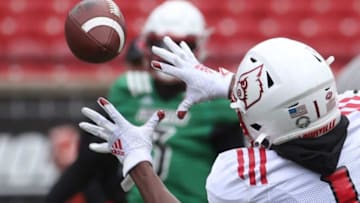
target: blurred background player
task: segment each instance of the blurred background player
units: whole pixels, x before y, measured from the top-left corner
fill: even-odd
[[[51,158],[52,158],[59,173],[63,173],[66,168],[74,162],[77,156],[80,136],[80,132],[76,127],[71,124],[60,124],[54,126],[50,128],[48,134],[50,141]],[[82,191],[85,193],[78,193],[66,202],[68,203],[82,203],[85,201],[86,191]]]
[[[230,148],[242,146],[243,140],[237,118],[235,113],[228,108],[229,102],[225,99],[201,104],[192,109],[184,120],[179,120],[176,116],[176,109],[184,94],[185,84],[173,77],[157,72],[150,68],[150,62],[153,58],[151,51],[151,45],[163,46],[162,39],[164,35],[171,35],[177,42],[186,41],[199,57],[204,58],[204,43],[211,32],[206,27],[205,19],[199,9],[189,2],[181,0],[173,0],[164,2],[154,9],[147,19],[140,36],[133,41],[126,58],[132,66],[136,66],[135,70],[129,70],[116,81],[111,88],[108,98],[121,113],[131,122],[139,125],[144,123],[157,109],[161,108],[166,111],[167,117],[157,129],[153,141],[155,146],[153,152],[154,168],[170,191],[182,202],[193,203],[207,202],[206,198],[205,183],[207,175],[215,158],[218,153]],[[138,203],[143,201],[136,187],[133,187],[127,195],[127,202],[132,203]]]
[[[57,168],[61,172],[65,170],[65,169],[75,161],[78,151],[79,137],[80,131],[71,124],[64,124],[62,125],[56,125],[50,129],[48,135],[50,139],[50,146],[52,158]]]
[[[88,134],[83,132],[79,133],[76,127],[69,125],[61,125],[52,128],[49,132],[49,135],[51,139],[52,153],[56,164],[60,170],[61,175],[55,184],[54,184],[45,198],[45,203],[62,203],[66,202],[70,203],[80,203],[84,202],[89,203],[103,203],[107,202],[118,203],[125,203],[124,193],[120,187],[120,183],[122,179],[119,173],[119,164],[115,158],[104,154],[93,153],[88,147],[89,143],[94,142],[99,142],[99,138],[94,138]]]

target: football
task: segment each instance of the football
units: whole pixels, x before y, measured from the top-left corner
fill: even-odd
[[[126,39],[125,20],[117,4],[111,0],[82,0],[70,10],[66,18],[64,31],[67,44],[73,54],[78,58],[83,61],[91,63],[102,63],[107,62],[117,57],[124,47]]]

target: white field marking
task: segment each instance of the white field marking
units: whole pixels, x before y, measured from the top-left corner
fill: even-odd
[[[92,29],[99,26],[107,26],[112,28],[116,31],[119,36],[120,40],[120,44],[118,50],[119,53],[123,48],[125,40],[125,34],[123,29],[119,24],[119,23],[112,19],[107,17],[94,17],[85,22],[81,27],[85,32],[89,32]]]

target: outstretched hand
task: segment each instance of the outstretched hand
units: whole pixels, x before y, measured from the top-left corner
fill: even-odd
[[[219,72],[216,71],[201,64],[196,58],[187,44],[183,41],[178,45],[169,37],[164,37],[163,40],[168,49],[155,46],[152,47],[152,52],[167,62],[167,63],[156,61],[151,62],[152,67],[157,70],[173,76],[185,82],[187,86],[186,95],[184,99],[178,107],[177,112],[177,116],[182,120],[191,106],[197,103],[217,98],[228,98],[229,89],[233,74],[225,69],[219,67]]]
[[[110,121],[97,112],[84,106],[81,111],[87,117],[96,123],[94,124],[86,122],[81,122],[79,125],[82,129],[107,141],[103,143],[91,143],[89,146],[91,150],[101,153],[113,153],[123,165],[123,173],[124,177],[128,174],[131,169],[139,163],[145,161],[152,162],[151,154],[152,146],[152,135],[156,127],[165,115],[163,111],[157,111],[152,116],[143,126],[134,126],[123,117],[110,102],[103,98],[99,98],[98,103],[110,117],[112,121]]]

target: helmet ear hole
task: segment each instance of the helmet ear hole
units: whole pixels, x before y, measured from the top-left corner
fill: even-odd
[[[256,123],[249,125],[254,129],[258,131],[260,130],[262,126]]]
[[[258,61],[254,58],[252,57],[250,58],[251,62],[256,63]]]
[[[272,87],[274,84],[274,82],[271,77],[269,73],[267,72],[266,71],[267,80],[268,88]]]

